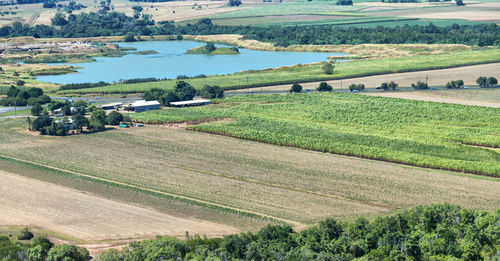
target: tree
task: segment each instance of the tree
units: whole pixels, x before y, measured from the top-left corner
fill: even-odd
[[[188,83],[184,81],[178,81],[176,84],[174,92],[180,100],[192,100],[197,93],[196,89],[193,87]]]
[[[175,92],[169,90],[164,94],[160,100],[163,106],[169,106],[171,102],[173,102],[180,101],[179,97],[175,94]]]
[[[150,89],[145,92],[144,91],[143,97],[146,101],[159,100],[164,94],[165,96],[166,91],[163,89],[155,88],[151,88],[153,89]]]
[[[18,240],[31,240],[34,236],[32,232],[26,227],[25,227],[18,236],[17,235]]]
[[[201,89],[200,94],[200,96],[203,98],[207,99],[220,98],[224,98],[224,91],[218,86],[214,86],[206,85]]]
[[[231,7],[235,7],[236,5],[236,7],[242,4],[241,0],[229,0],[228,5]]]
[[[31,114],[34,116],[38,116],[42,113],[43,109],[43,108],[39,103],[35,103],[37,104],[34,104],[31,110]]]
[[[77,129],[81,132],[83,131],[83,127],[89,127],[90,123],[89,119],[87,119],[84,115],[80,114],[76,114],[72,119],[73,119],[73,123],[76,129]]]
[[[488,86],[490,86],[497,85],[498,83],[497,79],[493,77],[489,77],[487,81]]]
[[[456,5],[459,6],[464,6],[465,4],[464,5],[463,0],[456,0]]]
[[[109,125],[119,125],[123,120],[123,115],[120,113],[116,111],[112,111],[107,117],[107,121]]]
[[[326,62],[324,63],[323,64],[322,69],[325,74],[333,74],[333,71],[334,67],[332,63],[333,62]]]
[[[363,84],[352,84],[349,86],[349,90],[352,92],[357,91],[361,91],[365,89],[365,85]]]
[[[89,125],[90,129],[94,130],[95,131],[100,131],[105,129],[105,124],[107,123],[106,114],[104,110],[102,109],[98,109],[91,113],[91,115]]]
[[[139,5],[134,5],[136,6],[132,6],[132,8],[134,12],[134,18],[138,19],[140,15],[140,14],[143,10],[143,7]]]
[[[85,248],[77,247],[73,245],[57,245],[54,247],[48,252],[47,261],[65,261],[69,260],[74,261],[86,261],[90,260],[90,256],[89,252]]]
[[[209,53],[211,53],[216,50],[216,48],[214,44],[209,42],[205,47],[206,51]]]
[[[52,25],[57,26],[63,26],[69,23],[68,22],[68,21],[63,13],[58,12],[51,20]]]
[[[26,81],[21,80],[17,80],[16,83],[17,86],[24,86],[25,82]]]
[[[130,32],[128,32],[128,33],[124,35],[123,40],[126,42],[132,42],[136,41],[134,33]]]
[[[482,88],[486,88],[488,85],[488,81],[487,77],[481,76],[482,77],[478,77],[476,81],[477,84]]]
[[[291,88],[290,91],[290,93],[300,93],[303,87],[300,84],[294,83]]]
[[[464,81],[462,80],[457,80],[455,81],[457,88],[463,88],[464,86]]]
[[[28,92],[31,98],[32,97],[39,97],[43,95],[43,90],[41,88],[33,87],[29,89]]]
[[[428,84],[424,82],[418,81],[416,84],[414,83],[411,84],[412,88],[416,89],[417,90],[422,90],[429,89]]]
[[[8,90],[7,91],[7,97],[14,97],[18,96],[18,95],[20,91],[19,89],[14,86],[10,86]]]
[[[45,132],[45,128],[51,125],[52,123],[52,119],[47,115],[41,115],[43,116],[39,116],[32,122],[31,127],[32,125],[32,130],[36,131],[40,131],[43,135]]]
[[[71,107],[69,103],[66,103],[61,109],[61,111],[64,115],[69,116],[73,115],[72,114],[72,112]]]
[[[386,91],[388,91],[390,88],[388,83],[385,82],[381,84],[380,88]]]
[[[333,89],[331,85],[329,85],[325,82],[321,82],[317,89],[315,90],[322,92],[328,91],[332,91]]]
[[[398,84],[393,81],[392,81],[388,84],[389,88],[393,89],[391,90],[396,90],[396,89],[398,86]]]

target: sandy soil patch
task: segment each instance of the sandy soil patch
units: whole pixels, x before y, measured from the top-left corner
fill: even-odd
[[[418,81],[425,81],[427,76],[429,85],[434,86],[445,85],[448,81],[462,79],[466,85],[476,84],[475,81],[480,76],[484,76],[500,78],[500,63],[495,63],[493,64],[489,64],[469,66],[455,68],[414,72],[387,74],[374,76],[353,78],[341,80],[336,80],[326,81],[336,89],[346,89],[351,84],[363,83],[368,88],[374,88],[380,86],[381,83],[393,80],[402,87],[409,86]],[[268,91],[289,90],[291,85],[290,83],[285,85],[278,85],[260,88],[252,88],[249,90],[256,91],[264,90]],[[318,86],[320,82],[301,83],[304,89],[314,89]],[[245,92],[249,89],[243,89],[241,90],[234,90],[236,91]]]
[[[95,240],[124,239],[151,237],[157,235],[183,236],[186,230],[193,234],[205,234],[210,237],[239,232],[233,227],[202,221],[183,219],[152,210],[105,199],[66,188],[0,171],[0,190],[3,194],[0,198],[0,225],[32,225],[87,241]]]
[[[439,91],[427,91],[405,92],[390,92],[368,93],[364,93],[365,95],[374,96],[397,98],[416,100],[449,103],[490,107],[496,108],[500,108],[500,89],[491,90],[485,89],[483,90],[461,90]]]
[[[500,11],[458,11],[454,12],[434,12],[419,14],[413,14],[403,15],[402,17],[422,18],[433,19],[463,19],[475,21],[500,21]]]

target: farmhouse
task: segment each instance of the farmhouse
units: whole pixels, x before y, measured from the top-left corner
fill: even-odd
[[[169,104],[174,107],[181,107],[196,106],[207,105],[211,103],[211,101],[210,100],[202,99],[197,99],[195,100],[182,101],[174,102],[170,102]]]
[[[151,110],[156,110],[160,109],[160,103],[157,101],[149,101],[141,100],[139,101],[135,101],[134,103],[130,104],[130,106],[135,112],[139,112]]]
[[[116,109],[122,106],[123,104],[120,102],[115,103],[105,104],[98,106],[102,109],[107,110],[111,110]]]

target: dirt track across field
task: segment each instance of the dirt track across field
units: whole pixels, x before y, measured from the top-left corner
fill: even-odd
[[[172,216],[157,211],[97,197],[74,190],[51,184],[19,176],[0,170],[0,190],[3,194],[0,198],[0,225],[19,225],[34,226],[86,241],[130,239],[136,239],[152,237],[158,235],[184,236],[186,230],[191,234],[205,234],[209,236],[219,236],[232,233],[238,233],[238,230],[229,226],[208,222],[185,219]]]
[[[445,69],[420,71],[416,72],[398,73],[380,75],[364,77],[353,78],[341,80],[336,80],[326,81],[335,89],[347,89],[350,84],[356,84],[363,83],[368,88],[374,88],[380,86],[382,82],[394,81],[400,85],[407,87],[418,81],[426,81],[426,77],[428,76],[428,82],[430,86],[444,86],[448,81],[462,79],[466,85],[476,85],[475,81],[479,76],[483,76],[500,78],[500,63],[494,63],[492,64],[487,64],[461,67]],[[289,90],[292,84],[287,84],[285,85],[279,85],[264,87],[261,89],[267,91]],[[308,83],[301,83],[304,89],[316,89],[320,82],[310,82]],[[251,88],[252,91],[260,91],[261,87]],[[249,89],[243,89],[235,91],[247,92]]]

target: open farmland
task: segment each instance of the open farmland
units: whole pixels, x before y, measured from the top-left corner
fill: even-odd
[[[474,64],[491,63],[500,61],[500,49],[494,48],[481,50],[454,52],[432,55],[423,55],[417,56],[367,60],[356,61],[336,64],[334,73],[330,75],[324,74],[321,68],[321,64],[302,65],[257,71],[252,71],[237,73],[229,75],[216,75],[205,78],[191,79],[185,80],[196,88],[200,88],[204,85],[217,85],[224,89],[231,89],[291,83],[296,82],[307,82],[364,76],[399,72],[403,72],[456,67]],[[95,88],[61,91],[62,94],[107,93],[130,93],[143,92],[152,88],[172,89],[177,80],[162,81],[130,84],[118,84]]]
[[[214,122],[193,126],[194,130],[227,135],[241,138],[328,152],[389,161],[425,167],[453,170],[495,176],[500,176],[500,156],[497,152],[485,147],[500,148],[500,115],[498,109],[426,102],[390,99],[349,94],[296,94],[292,95],[237,96],[229,98],[217,105],[200,108],[176,109],[149,112],[133,115],[134,119],[147,122],[169,121],[170,114],[178,120],[186,112],[190,121],[198,111],[200,119],[221,118],[231,118],[236,120],[229,122]]]
[[[81,135],[59,138],[33,135],[25,132],[23,119],[1,121],[0,135],[2,155],[30,161],[34,164],[41,164],[75,173],[67,183],[80,183],[79,175],[109,180],[107,196],[113,197],[114,184],[132,184],[136,187],[169,193],[220,206],[217,210],[224,214],[226,208],[238,209],[243,217],[248,219],[244,212],[289,223],[298,227],[329,217],[348,219],[358,216],[370,216],[422,204],[446,202],[474,208],[495,209],[500,203],[500,184],[496,179],[448,172],[422,169],[387,163],[277,146],[214,135],[158,126],[107,131],[90,135]],[[41,180],[50,178],[48,172],[31,175]],[[218,223],[237,222],[236,216],[231,220],[220,219]],[[148,201],[142,201],[142,205],[158,207]],[[13,163],[7,162],[2,164],[3,170]],[[19,169],[12,165],[8,171],[15,172]],[[63,175],[49,181],[58,183]],[[94,186],[77,186],[83,190]],[[186,211],[179,207],[177,215]],[[129,193],[129,198],[135,197],[136,193]],[[199,219],[211,218],[202,214]]]
[[[331,80],[325,81],[335,89],[347,89],[349,85],[362,83],[368,88],[374,88],[378,87],[385,82],[395,81],[401,87],[410,87],[412,83],[419,81],[428,81],[430,86],[444,86],[447,82],[460,79],[467,85],[476,85],[477,77],[485,75],[500,78],[500,63],[494,63],[492,64],[486,64],[435,70],[428,70],[413,72],[383,74],[374,76],[358,77],[340,80]],[[495,90],[465,90],[461,91],[457,90],[452,90],[448,92],[432,92],[428,91],[415,92],[407,93],[394,92],[362,93],[368,95],[390,97],[399,97],[401,94],[401,98],[421,96],[421,94],[425,94],[429,93],[429,97],[440,95],[444,98],[458,98],[456,103],[467,105],[480,105],[481,101],[487,104],[500,103],[500,99],[496,94],[490,97],[488,93],[495,93]],[[288,91],[292,85],[289,84],[270,86],[260,88],[250,88],[251,91],[260,91],[261,89],[265,91]],[[320,82],[315,82],[301,83],[304,89],[313,89],[317,88]],[[235,92],[247,92],[247,89],[232,91]],[[428,100],[440,102],[442,100]],[[470,96],[463,96],[469,94]],[[483,105],[493,107],[495,106]]]
[[[451,103],[467,105],[483,106],[496,108],[500,108],[500,89],[480,89],[478,90],[464,90],[442,91],[426,91],[404,92],[391,92],[365,93],[366,95],[375,96],[405,99],[436,102]]]
[[[38,227],[85,241],[139,238],[152,237],[159,234],[177,236],[182,237],[187,230],[192,234],[205,234],[209,236],[218,236],[238,232],[238,230],[229,226],[203,221],[190,220],[169,215],[153,210],[98,197],[52,184],[20,176],[0,170],[0,187],[2,194],[0,205],[2,212],[0,216],[0,225],[24,225]]]

